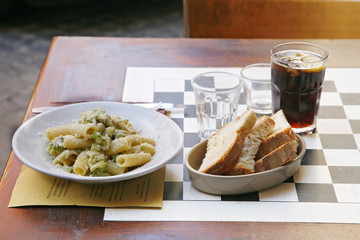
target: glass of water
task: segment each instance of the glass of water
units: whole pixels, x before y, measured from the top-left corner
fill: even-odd
[[[244,89],[246,101],[247,108],[253,110],[256,114],[261,115],[268,115],[272,113],[272,106],[271,83],[271,68],[270,64],[264,63],[258,63],[243,67],[240,73],[242,80],[244,83]]]
[[[234,74],[225,72],[207,72],[199,75],[193,78],[191,82],[195,97],[197,113],[198,132],[199,140],[201,141],[207,139],[228,122],[235,121],[237,116],[237,111],[241,90],[243,85],[240,77]]]

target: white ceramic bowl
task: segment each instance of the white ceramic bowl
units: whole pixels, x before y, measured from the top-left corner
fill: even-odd
[[[134,105],[114,102],[89,102],[69,105],[46,112],[32,118],[20,126],[13,136],[12,144],[15,155],[26,165],[38,171],[52,176],[71,180],[84,183],[100,183],[120,181],[138,177],[152,172],[162,167],[173,158],[181,151],[183,143],[183,133],[176,123],[166,116],[155,111]],[[144,165],[132,171],[119,175],[100,177],[81,176],[65,172],[64,170],[54,165],[50,156],[47,151],[48,141],[46,137],[46,129],[50,127],[71,123],[80,119],[80,113],[85,111],[94,109],[96,107],[101,107],[110,115],[118,116],[131,122],[136,130],[141,131],[140,134],[154,138],[156,142],[156,152],[151,161]]]
[[[299,140],[298,157],[292,161],[283,166],[263,172],[244,175],[230,176],[214,175],[202,173],[198,171],[205,155],[206,150],[207,140],[201,142],[194,146],[188,153],[186,157],[186,166],[192,185],[199,190],[208,193],[218,195],[222,195],[241,194],[258,191],[273,187],[283,182],[296,173],[299,168],[306,149],[306,144],[301,136],[297,135]]]

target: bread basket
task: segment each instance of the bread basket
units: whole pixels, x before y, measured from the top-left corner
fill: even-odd
[[[229,176],[206,174],[198,171],[199,168],[205,155],[206,150],[207,140],[201,142],[197,144],[187,153],[185,161],[186,166],[191,182],[192,186],[201,191],[212,194],[219,195],[225,195],[242,194],[264,190],[276,186],[280,184],[295,174],[299,168],[306,149],[306,144],[303,138],[299,135],[296,135],[299,141],[299,145],[296,159],[280,167],[262,172],[244,175]]]

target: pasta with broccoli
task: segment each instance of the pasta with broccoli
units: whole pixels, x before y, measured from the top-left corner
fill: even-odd
[[[54,164],[62,167],[68,172],[84,176],[105,176],[116,175],[125,173],[145,164],[150,161],[155,153],[155,140],[149,137],[140,135],[133,127],[133,125],[126,119],[122,119],[117,116],[111,116],[105,112],[102,108],[96,108],[92,110],[80,113],[81,119],[76,123],[59,126],[47,129],[46,134],[49,141],[48,151],[52,158]]]

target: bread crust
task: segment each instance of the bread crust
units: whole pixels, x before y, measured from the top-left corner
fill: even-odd
[[[263,157],[257,161],[256,160],[255,167],[255,172],[260,172],[276,168],[281,166],[293,160],[297,157],[297,154],[295,150],[294,152],[293,142],[287,142],[273,151]]]
[[[235,164],[234,159],[235,159],[240,155],[243,144],[240,138],[238,136],[238,138],[228,150],[225,154],[218,159],[219,160],[213,163],[215,164],[205,170],[202,171],[205,173],[219,175],[221,175]]]
[[[229,123],[220,128],[216,133],[209,138],[207,145],[207,152],[203,161],[203,163],[211,160],[211,164],[206,163],[206,165],[210,165],[205,167],[202,165],[199,170],[204,173],[220,175],[232,168],[235,164],[242,150],[244,142],[246,136],[250,131],[255,123],[257,118],[253,111],[246,111],[239,117],[237,119],[236,123]],[[219,142],[217,138],[221,138],[222,131],[226,131],[226,128],[235,126],[236,136],[233,141],[222,156],[217,156],[213,159],[208,159],[208,153],[215,150],[212,148],[211,143],[215,142]]]
[[[260,159],[269,153],[281,146],[287,142],[291,141],[291,139],[289,135],[285,132],[279,132],[270,136],[262,142],[260,146],[256,155],[256,160]]]
[[[262,142],[260,146],[257,154],[255,159],[257,160],[260,159],[269,153],[273,151],[287,142],[293,141],[293,140],[297,141],[296,135],[294,131],[293,131],[284,114],[282,110],[280,110],[274,114],[271,118],[275,121],[275,126],[272,133]]]
[[[227,175],[236,175],[249,174],[254,173],[255,169],[254,170],[255,160],[256,154],[261,143],[269,134],[272,130],[275,125],[274,120],[267,116],[263,116],[258,118],[255,124],[248,135],[246,137],[244,141],[244,145],[237,161],[233,168],[224,173]]]

